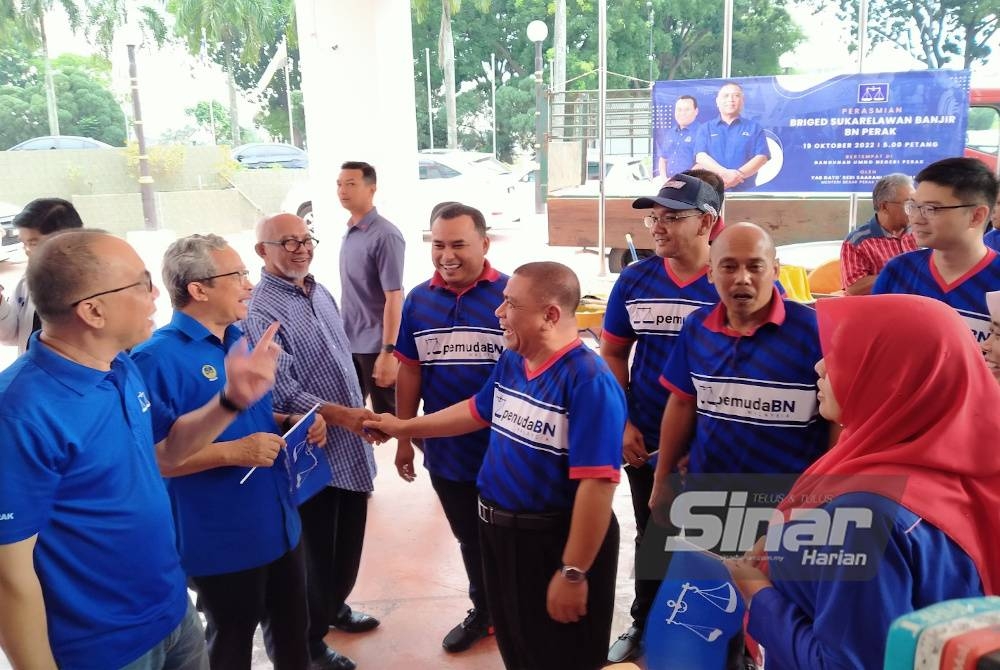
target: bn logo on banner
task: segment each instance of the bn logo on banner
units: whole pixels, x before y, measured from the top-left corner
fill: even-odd
[[[858,103],[883,103],[888,102],[889,87],[888,83],[863,83],[858,86]]]

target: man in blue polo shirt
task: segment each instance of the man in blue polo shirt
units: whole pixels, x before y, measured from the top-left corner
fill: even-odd
[[[689,474],[799,474],[828,448],[829,426],[818,414],[815,364],[821,357],[815,311],[798,303],[783,300],[774,284],[779,269],[772,240],[766,232],[750,222],[728,226],[711,246],[709,277],[722,298],[718,305],[701,308],[688,316],[660,379],[670,394],[661,424],[659,455],[650,505],[653,516],[666,524],[673,495],[669,478],[680,458],[689,454]]]
[[[756,184],[756,174],[771,157],[763,128],[756,122],[741,116],[744,104],[744,93],[741,85],[735,82],[726,82],[719,90],[716,100],[719,111],[719,117],[701,125],[696,135],[694,148],[696,161],[699,166],[708,169],[722,177],[725,187],[729,191],[751,190]]]
[[[924,248],[894,258],[885,267],[875,283],[872,293],[911,293],[941,300],[956,310],[969,326],[977,343],[981,345],[989,336],[990,318],[984,294],[1000,289],[1000,253],[984,245],[983,232],[998,194],[998,180],[982,162],[971,158],[947,158],[929,165],[920,171],[915,179],[917,186],[914,196],[906,205],[911,230],[918,245]]]
[[[431,223],[432,262],[435,268],[434,277],[413,289],[406,298],[395,354],[401,363],[397,380],[397,416],[405,420],[414,417],[422,399],[425,414],[444,409],[478,391],[489,377],[504,348],[499,322],[494,312],[502,301],[508,277],[493,269],[485,257],[490,245],[484,215],[473,207],[455,203],[443,207]],[[424,464],[459,545],[469,582],[469,596],[473,606],[464,621],[452,629],[441,643],[447,652],[461,652],[490,633],[491,625],[484,586],[478,528],[476,479],[489,442],[489,430],[483,429],[460,437],[426,439],[423,444]],[[408,438],[399,438],[395,465],[401,477],[410,482],[415,478],[413,445]]]
[[[580,298],[579,281],[568,267],[548,261],[520,266],[509,279],[501,306],[497,309],[505,349],[490,378],[475,396],[429,415],[404,420],[385,414],[366,424],[392,435],[418,437],[455,436],[491,427],[490,444],[477,480],[480,492],[479,511],[485,585],[500,651],[507,668],[543,668],[557,670],[595,670],[605,665],[613,610],[619,530],[610,505],[619,476],[621,441],[626,415],[624,394],[604,362],[580,342],[574,313]]]
[[[157,292],[138,254],[122,240],[98,231],[68,232],[49,240],[35,251],[26,278],[43,326],[24,355],[0,375],[0,513],[0,644],[15,668],[122,668],[207,670],[202,627],[188,600],[167,494],[156,463],[168,470],[192,458],[233,420],[227,405],[250,405],[265,394],[273,382],[276,354],[272,330],[252,354],[237,353],[220,362],[228,377],[204,403],[167,426],[159,420],[158,399],[150,393],[133,362],[122,352],[149,337]],[[164,439],[154,445],[154,433]]]
[[[280,668],[303,668],[309,665],[306,638],[307,622],[304,566],[299,542],[301,526],[284,460],[277,457],[284,444],[278,428],[289,429],[298,417],[274,414],[269,393],[253,404],[229,403],[236,416],[215,442],[175,468],[164,469],[175,518],[182,566],[195,585],[208,623],[208,649],[212,668],[247,668],[251,663],[253,633],[259,623],[268,620],[275,664]],[[156,331],[150,340],[134,349],[132,356],[161,407],[152,407],[157,421],[167,424],[214,396],[227,380],[222,360],[243,336],[234,323],[246,316],[251,287],[240,255],[217,235],[193,235],[173,242],[163,257],[163,277],[174,311],[170,324]],[[309,430],[312,442],[325,444],[325,425],[319,415]]]
[[[659,382],[659,376],[667,361],[687,316],[700,307],[712,305],[718,301],[718,293],[708,280],[709,235],[718,218],[718,193],[708,184],[693,176],[678,174],[667,181],[656,197],[639,198],[632,203],[634,209],[652,209],[643,219],[653,238],[656,255],[625,268],[611,291],[602,330],[601,355],[628,396],[629,418],[623,438],[623,454],[636,518],[636,572],[635,595],[631,610],[633,623],[609,650],[608,661],[619,662],[641,655],[641,641],[646,619],[660,584],[659,580],[641,578],[638,557],[649,515],[648,501],[653,488],[653,468],[648,459],[659,447],[660,424],[669,393]]]
[[[657,160],[656,165],[656,175],[665,178],[669,176],[692,168],[695,163],[694,143],[696,127],[693,125],[698,115],[698,104],[696,99],[689,95],[682,95],[676,100],[674,108],[674,124],[660,135],[660,141],[656,147]]]

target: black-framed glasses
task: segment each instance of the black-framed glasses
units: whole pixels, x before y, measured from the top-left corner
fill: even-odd
[[[319,240],[311,236],[300,240],[293,238],[288,238],[278,241],[264,241],[263,244],[281,246],[287,251],[291,253],[297,252],[302,247],[308,249],[312,249],[319,244]]]
[[[702,212],[699,211],[683,215],[667,215],[659,216],[651,214],[647,215],[643,218],[643,223],[646,228],[653,229],[657,224],[669,225],[679,220],[694,217],[701,216]]]
[[[215,275],[207,277],[192,280],[192,282],[207,282],[216,279],[232,276],[237,276],[242,280],[249,280],[249,270],[243,269],[244,270],[239,270]]]
[[[907,216],[915,216],[919,213],[924,218],[929,220],[934,218],[943,211],[964,208],[975,207],[980,206],[975,203],[946,206],[934,205],[923,205],[911,200],[904,202],[904,211]]]
[[[147,292],[151,293],[153,289],[153,284],[151,275],[148,271],[144,271],[144,278],[137,282],[121,287],[95,293],[91,295],[82,298],[70,304],[70,307],[75,307],[85,301],[101,296],[119,292],[139,286],[146,286]]]

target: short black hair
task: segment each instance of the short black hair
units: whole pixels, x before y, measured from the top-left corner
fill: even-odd
[[[21,212],[16,215],[13,221],[14,227],[34,230],[43,235],[48,235],[61,230],[83,227],[82,219],[72,203],[60,198],[38,198],[28,203]]]
[[[691,95],[685,94],[678,97],[675,103],[686,99],[691,100],[695,109],[698,109],[698,102],[696,98]]]
[[[567,266],[557,262],[549,261],[540,261],[527,263],[517,268],[513,274],[524,277],[531,281],[535,294],[544,301],[548,301],[558,305],[568,312],[575,312],[579,305],[581,297],[580,283],[576,274]]]
[[[950,187],[957,198],[964,201],[973,200],[990,208],[994,207],[998,193],[998,181],[986,165],[977,159],[964,157],[953,157],[937,161],[923,168],[915,177],[915,183],[929,182],[942,186]]]
[[[725,188],[724,181],[715,173],[709,170],[699,168],[695,168],[679,173],[697,178],[705,182],[715,190],[719,198],[719,206],[720,212],[725,196]]]
[[[341,166],[341,170],[360,170],[362,173],[364,182],[370,185],[377,185],[377,177],[375,169],[373,166],[366,162],[360,161],[346,161]]]
[[[480,210],[471,206],[456,202],[450,203],[441,203],[445,206],[436,206],[431,223],[437,219],[443,219],[450,220],[455,219],[461,216],[468,216],[472,219],[475,229],[482,237],[486,237],[488,228],[487,227],[484,216]]]

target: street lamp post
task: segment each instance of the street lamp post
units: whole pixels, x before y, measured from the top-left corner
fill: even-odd
[[[485,62],[483,62],[483,69],[491,85],[491,108],[492,142],[492,147],[494,158],[497,158],[497,123],[496,100],[496,66],[495,53],[491,53],[491,59],[488,69]]]
[[[535,44],[536,118],[536,142],[535,146],[536,158],[539,164],[539,170],[535,180],[535,214],[543,214],[545,205],[544,195],[544,177],[547,167],[544,135],[545,131],[545,124],[543,114],[544,103],[542,42],[546,39],[548,32],[547,26],[543,21],[535,20],[530,23],[527,28],[527,37]]]
[[[126,34],[131,94],[133,109],[133,126],[138,147],[139,184],[140,190],[145,230],[158,230],[159,226],[155,208],[153,189],[153,179],[150,173],[149,160],[144,134],[138,84],[135,50],[141,39],[141,35],[137,29],[133,29]]]

